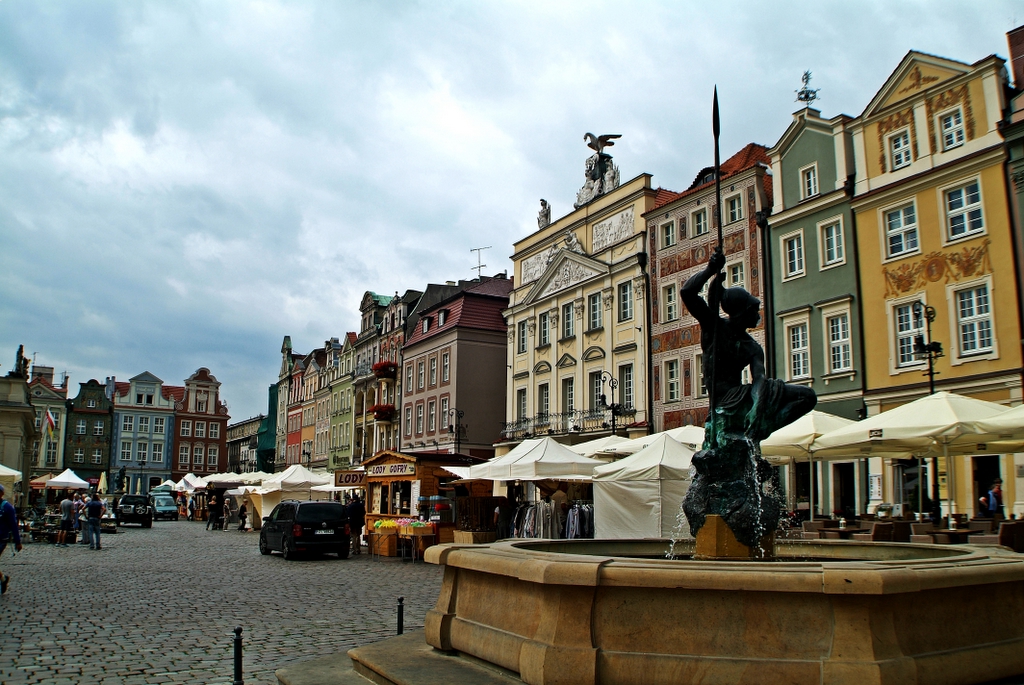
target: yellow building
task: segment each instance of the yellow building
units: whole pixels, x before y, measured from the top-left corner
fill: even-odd
[[[1007,79],[1003,60],[993,56],[970,64],[910,51],[851,127],[856,171],[853,207],[855,215],[865,353],[865,404],[870,416],[929,393],[928,360],[920,352],[922,344],[941,343],[944,355],[934,361],[934,387],[1008,405],[1021,403],[1021,332],[1013,239],[1004,175],[1005,155],[997,125],[1005,105]],[[1024,502],[1014,502],[1021,489],[1012,455],[977,454],[953,458],[956,511],[970,514],[995,477],[1003,477],[1006,507],[1024,514]],[[917,466],[912,461],[871,459],[871,506],[884,502],[916,503]],[[939,494],[945,502],[946,463],[937,462]],[[930,493],[936,473],[927,473]]]
[[[647,434],[649,392],[647,380],[648,334],[645,213],[654,207],[655,192],[646,173],[618,186],[617,173],[608,156],[600,153],[590,158],[608,164],[616,179],[600,192],[587,195],[589,180],[577,202],[578,209],[551,223],[545,214],[546,202],[538,219],[539,230],[514,244],[515,287],[505,314],[508,330],[506,424],[495,453],[502,455],[525,438],[550,435],[567,443],[578,443],[611,434],[613,422],[618,435],[632,437]]]

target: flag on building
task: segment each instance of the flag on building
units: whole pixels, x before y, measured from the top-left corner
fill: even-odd
[[[56,426],[56,422],[55,418],[50,409],[47,409],[46,414],[46,426],[48,434],[52,441],[54,432]]]

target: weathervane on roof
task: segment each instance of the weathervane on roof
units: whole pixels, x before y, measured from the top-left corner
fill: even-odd
[[[809,85],[812,75],[810,70],[806,70],[802,77],[803,86],[800,90],[796,91],[797,101],[805,104],[805,107],[810,107],[811,103],[818,99],[818,93],[820,89],[811,89]]]

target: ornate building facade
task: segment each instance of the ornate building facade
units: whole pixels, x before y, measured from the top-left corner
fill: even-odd
[[[107,395],[105,386],[94,379],[80,385],[78,396],[67,400],[67,430],[65,436],[65,452],[68,456],[69,465],[81,478],[98,483],[102,474],[106,472],[108,479],[108,489],[110,489],[110,461],[113,432],[113,403]]]

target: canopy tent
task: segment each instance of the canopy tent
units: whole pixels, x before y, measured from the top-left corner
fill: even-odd
[[[635,454],[650,444],[658,437],[663,434],[685,445],[689,445],[696,450],[700,448],[704,441],[704,429],[700,426],[689,425],[675,428],[665,431],[627,441],[615,447],[611,451],[618,455],[624,455]]]
[[[822,435],[812,445],[816,455],[829,459],[846,459],[859,457],[892,456],[893,452],[904,452],[919,458],[929,454],[943,454],[947,464],[947,505],[949,513],[954,513],[955,474],[949,463],[951,443],[966,436],[979,434],[979,422],[999,416],[1008,410],[1002,405],[947,392],[938,392]]]
[[[977,451],[980,446],[984,451],[1007,452],[1017,452],[1024,449],[1024,405],[1019,405],[993,417],[979,420],[976,424],[977,434],[962,436],[953,441],[950,445],[951,450],[968,453]],[[983,447],[980,443],[986,443]]]
[[[204,489],[207,483],[204,479],[190,472],[185,475],[175,485],[175,489],[180,492],[191,492],[197,489]]]
[[[169,479],[167,479],[160,483],[158,487],[167,487],[172,488],[172,489],[176,487],[176,483],[173,481]]]
[[[761,454],[772,461],[785,460],[807,460],[811,462],[811,473],[813,479],[814,442],[822,435],[854,423],[854,421],[823,412],[813,410],[791,423],[777,430],[760,443]],[[810,490],[809,512],[811,521],[814,519],[814,486]]]
[[[21,482],[22,478],[22,473],[14,469],[4,466],[0,463],[0,483],[2,483],[7,493],[7,497],[13,499],[15,484]]]
[[[88,489],[91,485],[86,481],[77,476],[69,467],[68,469],[56,476],[46,481],[45,487],[49,488],[82,489]]]
[[[473,479],[506,480],[585,480],[590,478],[595,467],[600,466],[603,462],[577,454],[550,437],[526,440],[507,454],[482,464],[471,467],[469,477]]]
[[[694,450],[662,433],[644,449],[619,461],[595,468],[593,476],[595,524],[595,538],[671,538],[677,528],[681,504],[690,484],[690,466]]]
[[[267,492],[277,491],[292,492],[308,492],[312,486],[331,484],[332,479],[328,476],[317,475],[300,464],[294,464],[284,471],[262,480],[260,489]]]
[[[31,489],[43,489],[48,481],[54,477],[53,473],[48,473],[30,480],[29,484]]]
[[[610,435],[585,442],[566,446],[572,451],[583,456],[592,457],[601,454],[609,455],[614,453],[613,449],[629,441],[630,439],[614,435]]]

